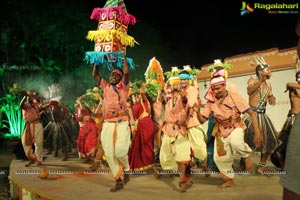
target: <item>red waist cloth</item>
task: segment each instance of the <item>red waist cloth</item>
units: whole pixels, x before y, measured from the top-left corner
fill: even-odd
[[[80,127],[79,133],[77,141],[77,147],[79,152],[83,154],[88,154],[92,149],[96,147],[98,135],[98,129],[94,120],[90,119],[86,121],[82,127]]]

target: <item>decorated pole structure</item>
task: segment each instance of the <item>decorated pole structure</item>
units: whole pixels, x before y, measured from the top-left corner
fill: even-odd
[[[111,71],[115,68],[122,68],[123,59],[126,54],[126,47],[129,46],[133,47],[135,44],[139,44],[132,37],[127,34],[129,24],[133,25],[136,23],[136,19],[134,16],[127,13],[127,10],[123,0],[108,0],[103,8],[94,8],[90,17],[90,19],[94,20],[98,20],[97,30],[91,31],[88,32],[87,39],[95,42],[94,51],[86,51],[84,60],[93,65],[98,65]],[[126,57],[130,70],[134,70],[135,66],[134,65],[133,59]]]

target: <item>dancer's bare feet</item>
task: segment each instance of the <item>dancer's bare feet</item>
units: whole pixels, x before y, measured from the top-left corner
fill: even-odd
[[[89,170],[94,171],[96,171],[101,165],[102,167],[102,165],[101,161],[94,161],[93,165],[90,167],[89,166]]]
[[[29,167],[31,165],[35,163],[35,161],[34,160],[30,160],[26,165],[25,163],[25,167]]]
[[[207,163],[202,163],[201,166],[201,173],[205,174],[206,177],[209,177],[211,174],[208,173],[207,168]]]
[[[181,181],[179,184],[179,191],[182,192],[186,192],[187,190],[188,189],[192,187],[193,183],[191,180],[187,180],[189,181]]]
[[[153,170],[154,173],[153,174],[155,179],[159,179],[161,176],[161,174],[159,174],[159,171],[156,165],[155,167],[154,165]]]
[[[123,182],[124,184],[128,183],[130,179],[129,174],[130,176],[129,171],[124,171],[124,178]]]
[[[116,182],[114,186],[110,189],[110,192],[115,192],[119,190],[123,189],[124,185],[123,187],[123,182],[122,181],[120,182]]]
[[[225,181],[226,182],[218,186],[218,188],[222,189],[225,188],[230,187],[234,187],[235,185],[232,179],[229,179]]]
[[[258,173],[262,175],[267,175],[265,176],[270,177],[274,175],[272,174],[271,174],[269,170],[268,171],[267,167],[261,166],[259,166],[257,170],[257,174]]]

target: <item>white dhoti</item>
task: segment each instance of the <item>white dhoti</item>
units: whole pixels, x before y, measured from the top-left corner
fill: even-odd
[[[34,154],[33,153],[32,149],[32,145],[26,144],[25,139],[25,132],[22,134],[21,139],[23,148],[26,155],[30,160],[39,161],[37,162],[42,162],[43,154],[43,146],[44,130],[43,125],[40,123],[30,123],[30,129],[31,135],[33,139],[33,143],[35,147]]]
[[[201,125],[190,128],[188,128],[188,135],[192,150],[193,150],[194,154],[194,155],[200,162],[204,162],[206,160],[207,156],[206,135],[201,126]]]
[[[128,123],[129,122],[120,122],[116,123],[112,122],[104,122],[101,134],[101,143],[106,157],[107,163],[108,163],[113,175],[116,180],[120,178],[124,170],[125,171],[129,171],[130,169],[128,158],[128,152],[130,145],[130,129]]]
[[[178,167],[177,163],[189,163],[191,159],[190,155],[191,153],[190,148],[191,150],[191,146],[187,135],[185,136],[178,134],[177,139],[173,136],[169,136],[165,134],[163,134],[162,139],[162,141],[160,153],[160,163],[163,169],[166,170],[178,171]]]
[[[226,152],[226,154],[222,156],[219,156],[217,152],[216,142],[217,140],[214,141],[214,160],[220,172],[221,173],[226,176],[230,178],[234,178],[234,171],[232,167],[233,165],[233,153],[237,153],[240,157],[244,158],[248,157],[252,153],[252,149],[248,146],[248,144],[244,142],[244,129],[242,128],[235,128],[228,137],[224,138],[222,138],[222,140],[224,144],[224,149]]]

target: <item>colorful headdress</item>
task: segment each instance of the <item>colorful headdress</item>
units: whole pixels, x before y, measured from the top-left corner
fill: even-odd
[[[256,74],[257,72],[269,67],[269,66],[266,62],[262,56],[258,56],[251,59],[253,60],[250,61],[250,65],[252,66],[255,66],[256,68]]]
[[[178,77],[178,76],[180,72],[180,71],[177,66],[173,66],[172,68],[171,66],[171,71],[168,71],[164,72],[165,75],[168,80],[170,77]]]
[[[130,83],[129,97],[131,94],[140,94],[140,90],[142,86],[143,82],[142,80],[137,80],[135,81]]]
[[[154,57],[149,61],[149,64],[144,75],[145,75],[146,84],[147,83],[155,83],[160,84],[163,89],[164,83],[164,81],[163,70],[161,66],[159,61]]]
[[[98,26],[96,31],[88,31],[87,39],[94,41],[95,43],[94,51],[90,51],[86,52],[84,60],[91,64],[101,65],[111,71],[114,67],[122,68],[124,51],[126,53],[126,46],[130,46],[133,47],[137,43],[132,36],[127,35],[128,25],[131,24],[135,24],[136,20],[134,16],[127,13],[127,10],[123,0],[108,0],[103,8],[94,8],[94,9],[90,17],[93,20],[98,20]],[[130,69],[133,70],[135,67],[132,58],[126,58]]]
[[[195,68],[191,68],[190,65],[187,65],[183,66],[183,69],[180,69],[179,70],[177,66],[173,66],[171,71],[168,71],[164,73],[168,79],[171,85],[172,85],[176,84],[180,82],[180,78],[186,78],[190,80],[190,85],[194,85],[196,75],[200,72],[200,70]],[[181,73],[184,72],[186,73]]]
[[[179,78],[182,79],[188,79],[193,81],[194,79],[195,78],[191,77],[190,73],[188,71],[184,70],[179,73]]]
[[[171,71],[167,71],[163,74],[165,74],[167,79],[168,79],[170,85],[175,85],[180,83],[180,80],[179,75],[180,71],[177,66],[173,66],[172,68],[171,66]]]
[[[196,68],[191,68],[190,65],[185,65],[184,67],[183,65],[183,70],[188,72],[190,75],[195,76],[201,71],[202,70],[200,70]]]
[[[183,65],[183,70],[181,71],[186,71],[190,74],[189,83],[189,84],[197,87],[198,88],[197,78],[197,74],[202,71],[196,68],[191,68],[190,65],[185,65],[184,67]]]
[[[205,95],[204,94],[204,99],[208,100],[209,101],[214,102],[215,100],[215,98],[211,87],[214,86],[220,85],[226,83],[226,81],[225,77],[219,75],[217,76],[212,76],[211,80],[210,81],[210,86]]]
[[[122,71],[118,70],[120,69],[115,69],[111,72],[113,73],[117,73],[116,74],[120,75],[120,77],[123,77],[123,75]]]
[[[214,62],[214,64],[209,66],[208,68],[208,72],[211,72],[211,77],[218,76],[223,76],[226,80],[228,77],[228,69],[229,69],[233,66],[230,64],[226,63],[222,63],[221,59],[215,59]]]
[[[161,66],[159,61],[154,57],[149,61],[149,64],[144,75],[145,75],[146,84],[145,91],[151,99],[156,99],[158,95],[158,91],[162,89],[164,86],[164,81],[163,70]]]
[[[216,76],[218,77],[213,77],[210,82],[210,86],[215,86],[223,84],[226,82],[225,78],[222,76]]]
[[[179,76],[173,76],[169,78],[169,82],[171,86],[176,85],[180,83],[180,79]]]
[[[85,106],[91,111],[93,111],[93,109],[97,107],[98,104],[103,93],[104,92],[100,89],[95,87],[92,89],[87,89],[85,93],[85,94],[82,95],[82,101]]]

